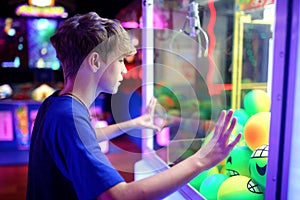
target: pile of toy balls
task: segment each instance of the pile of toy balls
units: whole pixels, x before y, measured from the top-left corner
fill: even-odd
[[[237,110],[234,110],[234,115],[237,119],[237,124],[232,134],[229,142],[233,140],[238,133],[242,133],[242,138],[230,153],[227,158],[217,165],[201,173],[189,183],[193,188],[200,192],[200,194],[208,200],[241,200],[263,200],[266,183],[267,162],[268,158],[270,120],[271,116],[270,110],[271,106],[271,99],[269,94],[263,90],[254,89],[245,94],[243,101],[243,107]],[[203,144],[207,143],[211,137],[213,131],[207,135]]]

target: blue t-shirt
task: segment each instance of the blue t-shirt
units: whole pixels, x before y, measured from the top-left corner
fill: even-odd
[[[59,90],[45,100],[40,107],[36,118],[31,140],[28,168],[27,199],[36,199],[40,200],[49,199],[53,200],[64,199],[82,199],[86,200],[95,198],[104,191],[117,184],[125,181],[122,177],[112,165],[107,158],[102,152],[97,141],[95,132],[92,126],[87,109],[80,102],[69,96],[58,96]]]

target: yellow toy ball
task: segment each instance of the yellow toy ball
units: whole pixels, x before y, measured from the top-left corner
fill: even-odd
[[[271,113],[269,112],[260,112],[256,114],[255,114],[248,119],[244,127],[244,138],[246,143],[251,150],[254,151],[259,147],[265,144],[269,144],[269,135],[270,123]]]
[[[262,188],[254,182],[250,178],[245,176],[240,175],[238,176],[233,176],[228,178],[224,181],[222,183],[219,188],[218,193],[218,200],[263,200],[264,198],[264,194]]]

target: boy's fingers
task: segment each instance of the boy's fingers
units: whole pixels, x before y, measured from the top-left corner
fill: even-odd
[[[151,97],[150,101],[146,109],[146,112],[151,114],[154,113],[154,108],[156,103],[156,99],[153,97]]]
[[[233,114],[233,111],[230,109],[227,113],[226,118],[225,116],[225,120],[223,124],[222,128],[220,132],[223,133],[224,133],[224,132],[228,126],[228,124],[229,124]]]
[[[223,122],[226,112],[225,110],[222,110],[221,114],[220,114],[216,124],[215,127],[214,136],[217,135],[219,135],[220,130],[221,126],[221,125]]]
[[[237,121],[236,117],[234,117],[231,121],[229,128],[227,130],[224,135],[224,140],[227,141],[228,141],[228,139],[230,136],[235,126]]]
[[[239,141],[242,135],[240,132],[235,139],[235,140],[228,144],[227,149],[226,147],[227,152],[230,152],[233,148]]]

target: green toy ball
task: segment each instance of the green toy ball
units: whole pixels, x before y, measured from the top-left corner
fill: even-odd
[[[168,109],[173,108],[175,104],[173,100],[170,96],[163,94],[157,97],[157,100],[164,108]]]
[[[209,176],[214,174],[218,174],[219,172],[218,168],[216,167],[218,166],[215,166],[211,168],[202,172],[189,182],[189,183],[195,190],[199,191],[199,189],[204,179],[205,179]]]
[[[240,132],[242,134],[241,139],[244,139],[244,133],[243,135],[244,131],[244,126],[239,123],[236,123],[236,124],[230,136],[232,136],[234,139]]]
[[[226,165],[225,163],[226,168],[226,172],[228,176],[233,176],[242,175],[248,177],[250,177],[249,166],[249,162],[252,152],[247,146],[237,146],[239,147],[235,147],[230,153],[226,160]]]
[[[230,177],[224,174],[213,174],[204,179],[200,187],[199,192],[208,200],[213,200],[217,199],[218,193],[219,188],[224,181],[228,178]]]
[[[203,121],[203,119],[207,120],[210,120],[212,117],[212,102],[209,100],[205,100],[207,101],[203,101],[199,103],[199,106],[200,116]]]
[[[191,117],[194,112],[199,113],[198,106],[199,102],[195,100],[186,100],[181,102],[180,103],[180,107],[181,115],[184,117]]]
[[[220,186],[218,192],[218,200],[263,200],[264,198],[264,194],[262,188],[254,182],[248,177],[240,175],[241,176],[234,176],[230,177],[223,182]]]
[[[261,90],[255,89],[257,90],[252,90],[246,94],[243,101],[245,110],[249,116],[251,116],[257,113],[262,112],[269,112],[270,110],[271,103],[271,99],[268,93],[263,90]]]
[[[268,158],[268,153],[269,145],[262,145],[253,152],[250,159],[249,164],[249,168],[251,176],[252,179],[264,189],[265,189],[266,183],[266,174]]]
[[[238,109],[234,111],[233,116],[234,117],[238,118],[237,119],[237,123],[238,123],[243,126],[244,126],[249,117],[249,116],[245,110],[246,109],[241,109],[243,108],[239,109]]]
[[[171,109],[167,111],[167,114],[171,116],[180,116],[181,114],[179,109]]]
[[[231,134],[236,136],[240,133],[242,133],[242,137],[243,139],[244,126],[241,124],[237,122]]]

